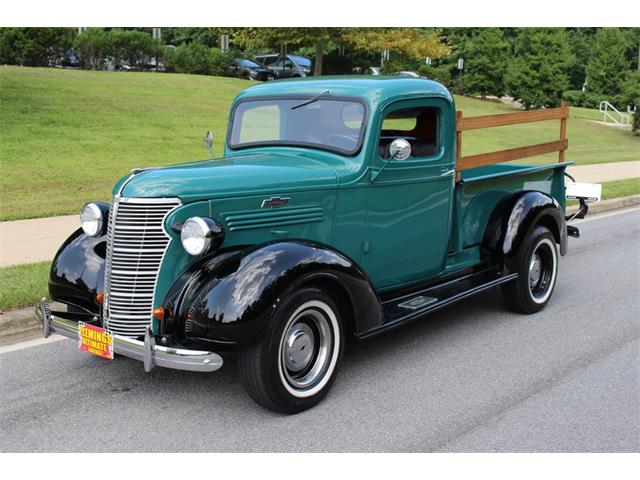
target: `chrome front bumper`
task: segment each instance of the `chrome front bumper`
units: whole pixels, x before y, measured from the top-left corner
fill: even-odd
[[[223,363],[222,357],[214,352],[179,349],[157,345],[149,327],[147,327],[143,341],[113,334],[113,345],[115,353],[143,362],[145,371],[149,372],[154,366],[183,370],[206,372],[215,371],[222,367]],[[62,318],[59,314],[53,315],[45,298],[35,308],[36,317],[42,322],[44,339],[52,333],[56,333],[75,340],[79,341],[78,322]]]

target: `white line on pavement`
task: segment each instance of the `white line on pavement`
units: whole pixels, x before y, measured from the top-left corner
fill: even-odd
[[[6,353],[10,352],[43,345],[60,341],[66,339],[66,337],[54,334],[47,338],[38,338],[25,341],[10,345],[0,346],[0,354]]]

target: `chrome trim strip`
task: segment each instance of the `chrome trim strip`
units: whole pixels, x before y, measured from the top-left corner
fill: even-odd
[[[117,214],[120,195],[119,197],[119,193],[113,197],[112,204],[109,215],[107,230],[107,239],[105,263],[105,271],[104,288],[105,288],[102,312],[103,326],[108,327],[108,317],[110,298],[109,292],[111,291],[112,260],[113,250],[113,240],[108,240],[113,238],[113,234],[115,225],[115,219]],[[126,184],[128,180],[124,182]]]
[[[180,349],[156,345],[149,325],[145,331],[144,342],[127,337],[113,334],[114,352],[121,355],[143,362],[145,371],[149,371],[155,366],[183,370],[203,372],[209,372],[217,370],[223,366],[223,359],[218,353],[196,350]],[[43,337],[48,337],[52,332],[75,340],[79,340],[78,327],[78,322],[65,319],[52,314],[46,299],[42,299],[35,309],[36,316],[43,325]]]

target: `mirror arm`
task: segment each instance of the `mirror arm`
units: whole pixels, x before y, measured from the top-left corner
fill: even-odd
[[[371,170],[371,174],[370,183],[374,183],[374,182],[379,175],[383,172],[386,167],[393,159],[391,158],[387,160],[379,170]]]

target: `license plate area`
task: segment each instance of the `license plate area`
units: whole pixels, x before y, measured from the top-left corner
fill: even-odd
[[[80,350],[84,351],[96,356],[107,359],[112,360],[114,356],[113,345],[113,335],[108,330],[82,322],[79,322],[78,334],[79,340],[79,346]]]

